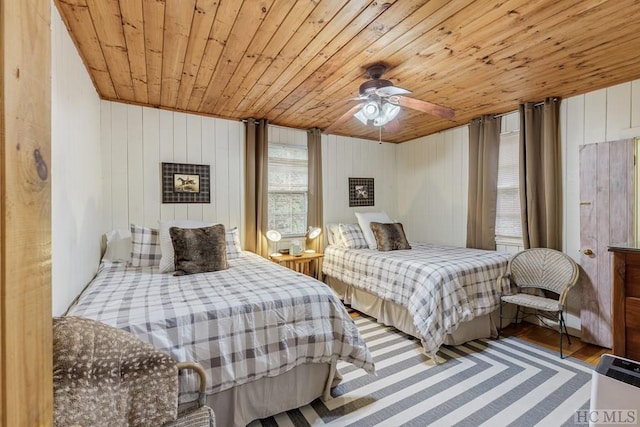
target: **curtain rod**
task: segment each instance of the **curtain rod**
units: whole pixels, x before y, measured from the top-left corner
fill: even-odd
[[[494,115],[493,118],[497,118],[501,117],[514,113],[518,112],[518,110],[514,110],[516,111],[507,112],[499,114]],[[542,101],[540,102],[534,103],[533,106],[535,107],[539,106],[544,105],[544,101]],[[553,102],[557,102],[559,99],[558,97],[554,97],[552,98]]]

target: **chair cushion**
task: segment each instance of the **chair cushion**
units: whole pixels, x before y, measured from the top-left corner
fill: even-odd
[[[502,295],[502,301],[515,304],[521,306],[546,311],[550,311],[555,312],[560,311],[560,305],[557,300],[524,293],[517,293],[519,294],[507,295]]]

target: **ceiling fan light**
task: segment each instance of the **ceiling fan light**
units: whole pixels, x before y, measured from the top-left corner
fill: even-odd
[[[367,119],[371,120],[376,119],[379,115],[380,109],[377,103],[373,101],[371,101],[364,105],[362,109],[360,110]]]
[[[354,114],[354,117],[358,119],[360,121],[365,125],[369,124],[368,123],[368,120],[364,115],[362,111],[362,109],[359,110],[359,111]]]
[[[388,103],[386,103],[382,106],[382,110],[378,118],[374,119],[374,126],[384,126],[392,120],[396,118],[400,110],[399,106]]]

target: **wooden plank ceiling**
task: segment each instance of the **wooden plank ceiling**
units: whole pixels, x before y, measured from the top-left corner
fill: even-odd
[[[325,128],[357,103],[345,100],[357,96],[359,85],[368,79],[365,71],[368,66],[383,61],[389,68],[383,77],[413,92],[408,96],[455,109],[455,120],[445,120],[404,108],[399,115],[400,127],[393,132],[382,131],[383,141],[401,142],[467,123],[480,114],[510,112],[522,101],[538,101],[549,96],[566,97],[640,78],[640,33],[635,25],[640,12],[640,1],[564,0],[505,0],[499,1],[411,0],[56,0],[57,6],[102,98],[232,119],[267,118],[273,124],[304,129],[314,127]],[[378,140],[378,129],[352,118],[334,130],[338,134]]]

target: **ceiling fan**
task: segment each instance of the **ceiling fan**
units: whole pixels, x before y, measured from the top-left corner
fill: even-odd
[[[372,124],[379,127],[384,126],[387,131],[393,132],[399,129],[399,124],[396,118],[402,106],[442,118],[452,120],[455,114],[454,110],[443,106],[405,96],[403,96],[412,92],[400,87],[394,86],[392,82],[381,78],[387,68],[384,64],[376,64],[367,68],[367,73],[370,79],[359,86],[359,96],[349,100],[358,100],[362,102],[354,106],[324,130],[324,133],[330,133],[347,121],[353,116],[365,125]]]

